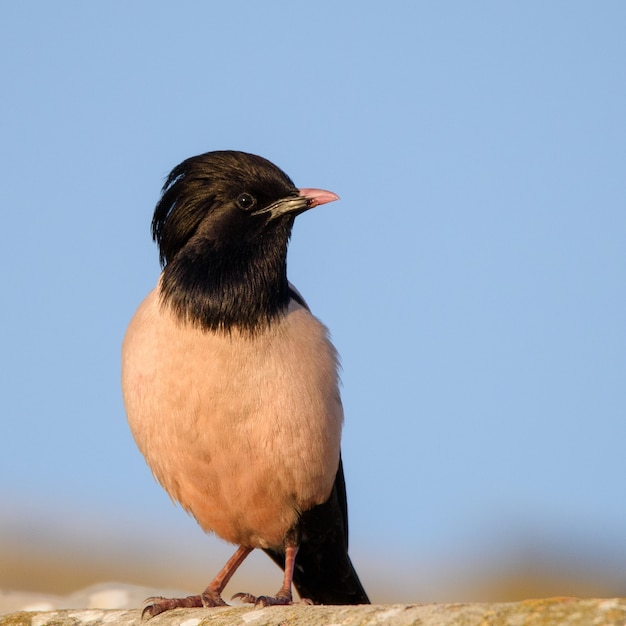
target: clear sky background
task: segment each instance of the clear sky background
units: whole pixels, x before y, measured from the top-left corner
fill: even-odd
[[[158,256],[148,229],[165,175],[183,158],[212,149],[238,149],[264,155],[286,171],[298,185],[331,189],[342,199],[297,218],[289,256],[289,276],[331,331],[342,358],[346,423],[343,446],[349,495],[352,552],[367,585],[396,584],[397,600],[429,600],[458,577],[478,577],[510,562],[557,563],[588,573],[626,575],[626,8],[624,1],[445,2],[33,2],[5,3],[0,24],[2,217],[0,531],[9,542],[18,528],[34,541],[68,532],[80,545],[179,549],[178,563],[231,550],[206,537],[154,482],[127,429],[119,386],[119,349],[129,318],[159,276]],[[209,567],[196,592],[215,573]]]

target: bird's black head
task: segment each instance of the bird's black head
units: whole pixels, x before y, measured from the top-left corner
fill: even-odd
[[[288,176],[277,167],[262,157],[237,151],[217,151],[191,157],[174,168],[166,180],[152,220],[152,234],[159,247],[160,259],[164,268],[160,294],[164,303],[171,306],[181,320],[192,323],[208,330],[230,329],[236,327],[253,331],[268,324],[287,307],[289,299],[286,265],[287,246],[295,216],[311,207],[337,199],[335,194],[314,189],[298,190]]]
[[[233,244],[242,239],[253,238],[268,220],[269,215],[258,212],[279,199],[299,196],[298,189],[284,172],[267,160],[255,155],[233,151],[215,151],[189,158],[174,168],[165,182],[160,200],[156,207],[152,223],[152,234],[159,247],[162,266],[171,262],[200,231],[217,244]]]

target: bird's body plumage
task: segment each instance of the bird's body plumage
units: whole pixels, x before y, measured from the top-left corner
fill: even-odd
[[[132,320],[125,341],[123,362],[129,423],[139,447],[165,491],[194,516],[205,531],[213,531],[231,543],[259,548],[281,548],[286,532],[296,524],[300,513],[328,500],[338,468],[342,410],[337,390],[336,355],[323,325],[294,300],[279,322],[253,335],[237,331],[212,333],[179,321],[167,304],[161,304],[156,289],[147,297]]]
[[[171,496],[196,518],[201,527],[241,547],[202,595],[170,600],[159,598],[147,606],[148,616],[176,606],[221,605],[221,590],[251,549],[262,548],[285,570],[284,583],[276,597],[257,599],[269,604],[291,602],[291,577],[299,592],[315,602],[334,603],[369,602],[347,554],[347,510],[340,445],[343,416],[338,387],[338,359],[325,327],[312,315],[299,293],[287,282],[286,265],[287,244],[296,214],[337,198],[333,193],[312,189],[298,190],[284,173],[264,158],[226,150],[192,157],[175,168],[167,179],[152,224],[164,269],[155,289],[143,301],[129,325],[122,352],[122,387],[128,419],[134,438],[159,482]]]

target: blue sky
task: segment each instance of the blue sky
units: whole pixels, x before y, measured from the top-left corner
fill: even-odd
[[[621,2],[196,2],[23,2],[6,5],[0,25],[3,259],[0,474],[4,517],[29,519],[35,533],[88,514],[117,530],[116,542],[147,532],[165,541],[189,536],[196,551],[210,544],[153,481],[126,427],[119,386],[119,349],[128,320],[159,275],[158,255],[148,227],[164,176],[183,158],[212,149],[239,149],[263,155],[284,169],[299,186],[332,189],[342,200],[298,217],[289,254],[289,276],[331,331],[342,358],[346,424],[343,447],[349,493],[352,553],[373,580],[373,562],[389,581],[403,567],[419,579],[438,568],[490,567],[527,549],[577,560],[583,568],[602,561],[626,574],[626,500],[624,492],[626,424],[626,5]],[[422,588],[406,599],[428,599]]]

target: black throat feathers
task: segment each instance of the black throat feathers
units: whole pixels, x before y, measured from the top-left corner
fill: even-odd
[[[235,329],[253,334],[267,327],[287,310],[291,296],[286,269],[287,246],[293,220],[287,218],[273,225],[258,239],[245,242],[221,242],[208,239],[199,239],[190,243],[164,268],[160,290],[162,304],[171,307],[181,322],[188,323],[208,331],[229,331]]]

